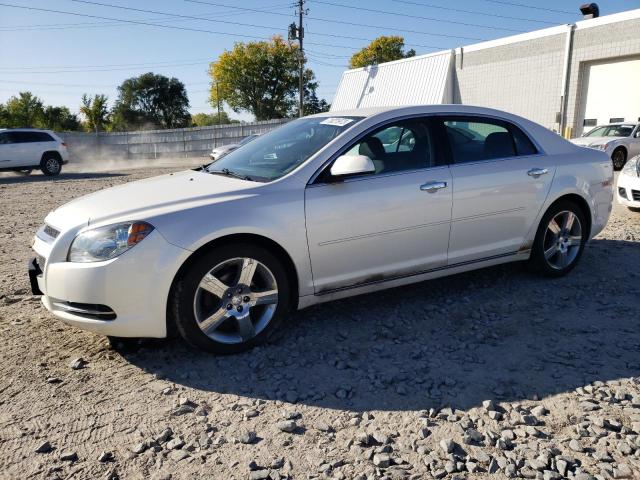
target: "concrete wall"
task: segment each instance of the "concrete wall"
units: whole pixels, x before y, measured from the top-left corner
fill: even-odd
[[[456,51],[454,86],[454,103],[458,103],[496,108],[526,117],[550,129],[558,131],[556,113],[560,111],[564,54],[566,34],[557,33],[552,35],[504,45],[491,46],[484,48],[461,48]]]
[[[67,144],[73,160],[77,161],[99,159],[149,159],[167,157],[205,157],[214,147],[237,142],[246,136],[253,133],[265,133],[289,121],[289,119],[279,119],[252,123],[179,129],[106,133],[102,132],[98,134],[69,132],[59,134]]]

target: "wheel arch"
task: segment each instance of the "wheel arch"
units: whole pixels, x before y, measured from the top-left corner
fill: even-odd
[[[46,158],[50,156],[57,158],[61,163],[63,160],[61,155],[58,151],[54,150],[46,150],[41,156],[41,163]]]
[[[591,231],[593,219],[591,209],[586,199],[582,196],[576,193],[567,193],[560,196],[553,201],[548,206],[544,211],[542,217],[553,207],[557,204],[563,201],[570,201],[576,204],[581,210],[585,218],[587,223],[586,228],[587,232],[586,239],[590,238]]]
[[[291,257],[287,251],[277,242],[265,236],[257,234],[240,233],[238,234],[231,234],[216,238],[201,246],[190,255],[183,263],[175,274],[169,290],[166,305],[167,336],[174,336],[177,332],[171,306],[171,299],[176,285],[182,276],[185,270],[189,267],[204,254],[212,249],[225,245],[236,243],[248,243],[258,245],[268,250],[275,255],[281,260],[289,278],[291,279],[291,306],[292,310],[297,310],[299,294],[299,279],[297,270]]]

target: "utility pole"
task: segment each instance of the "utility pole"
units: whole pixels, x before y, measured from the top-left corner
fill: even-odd
[[[305,0],[297,0],[298,14],[298,24],[292,23],[289,28],[289,40],[298,40],[299,44],[298,60],[299,68],[299,116],[303,117],[304,93],[304,64],[305,62],[303,44],[304,33],[303,18],[306,13],[304,6]]]
[[[218,125],[221,125],[221,107],[219,93],[219,85],[217,79],[216,81],[216,91],[217,107],[218,121]]]

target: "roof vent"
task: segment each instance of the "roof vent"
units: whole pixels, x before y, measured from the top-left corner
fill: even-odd
[[[599,17],[599,6],[595,3],[585,3],[580,6],[580,10],[583,15],[583,19],[590,19]]]

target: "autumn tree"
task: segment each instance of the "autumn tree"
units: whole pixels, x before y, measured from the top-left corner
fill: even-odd
[[[252,113],[258,121],[291,116],[297,109],[298,75],[298,45],[284,40],[279,36],[274,36],[271,40],[245,43],[236,43],[232,50],[223,52],[215,62],[211,63],[209,72],[212,82],[210,101],[215,108],[219,100],[225,103],[235,112],[246,111]],[[308,68],[305,72],[305,98],[314,98],[317,83],[312,84],[307,81],[314,78],[313,74]]]
[[[96,94],[92,98],[85,94],[84,94],[81,101],[80,112],[85,117],[85,126],[88,131],[98,132],[98,131],[105,131],[108,123],[108,117],[109,113],[108,108],[108,97],[101,94]]]
[[[404,38],[401,36],[381,36],[371,41],[370,44],[354,54],[350,60],[350,68],[358,68],[378,64],[415,56],[416,52],[412,49],[404,52]]]
[[[114,130],[128,130],[138,128],[181,128],[191,126],[191,117],[188,110],[189,102],[185,85],[177,79],[149,72],[142,75],[125,80],[118,88],[119,94],[112,112],[112,121]]]

